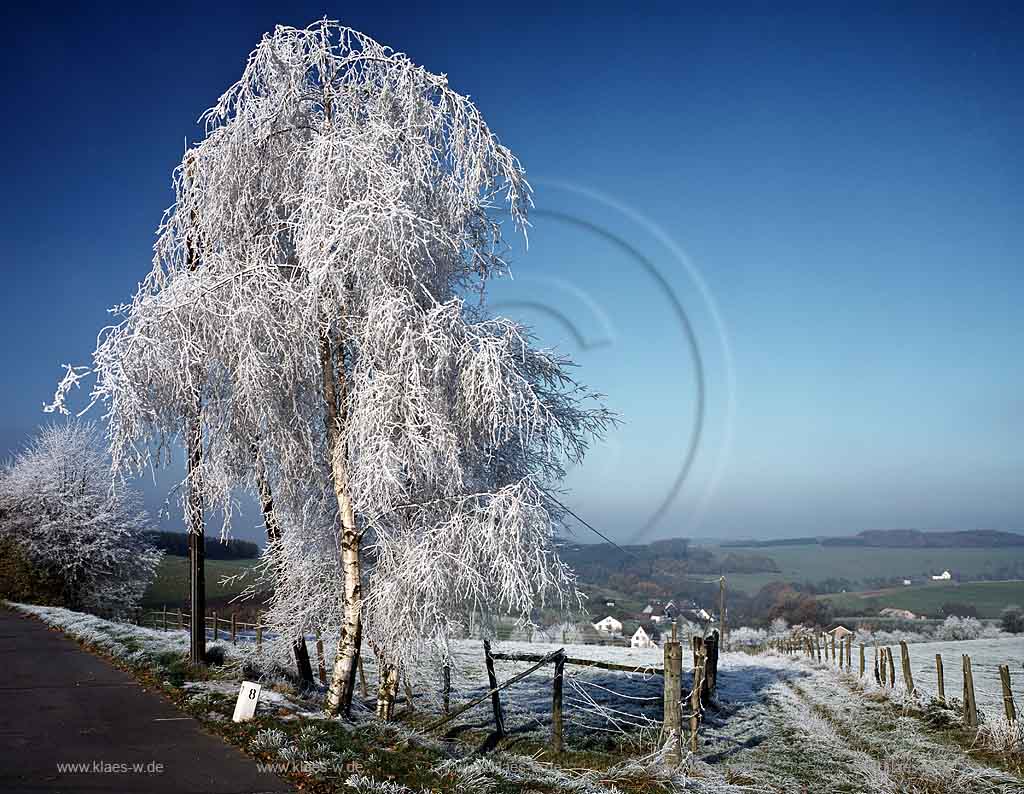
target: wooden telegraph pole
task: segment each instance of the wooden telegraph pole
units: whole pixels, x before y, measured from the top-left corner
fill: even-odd
[[[725,577],[723,574],[720,578],[719,607],[720,622],[719,643],[719,648],[724,651],[726,647],[726,592]]]
[[[198,414],[189,419],[187,426],[188,494],[186,506],[186,520],[189,542],[190,582],[190,660],[193,666],[204,666],[206,662],[205,575],[205,531],[201,473],[202,445],[201,421]]]
[[[205,536],[203,483],[201,470],[203,446],[202,419],[202,395],[197,387],[190,415],[185,424],[188,492],[185,508],[186,529],[189,537],[190,582],[190,660],[193,666],[204,666],[206,662],[205,605]],[[187,235],[185,240],[188,271],[196,271],[200,263],[195,241]],[[186,171],[190,189],[194,170],[194,164],[190,157]]]

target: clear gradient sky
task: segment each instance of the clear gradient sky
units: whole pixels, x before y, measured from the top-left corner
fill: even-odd
[[[154,229],[171,198],[169,173],[199,131],[194,121],[240,73],[248,52],[274,24],[306,25],[325,14],[389,43],[475,98],[491,125],[522,160],[537,190],[529,251],[516,248],[513,281],[494,290],[493,307],[535,324],[542,337],[578,360],[582,379],[606,394],[625,422],[570,479],[570,505],[615,537],[775,537],[899,527],[1024,530],[1024,381],[1021,352],[1024,339],[1024,176],[1019,148],[1024,137],[1024,21],[1012,5],[869,6],[863,3],[681,8],[667,3],[627,12],[586,4],[342,4],[206,3],[140,12],[135,4],[8,11],[3,59],[3,234],[1,456],[15,450],[38,423],[64,362],[86,362],[109,306],[128,298],[149,265]],[[236,526],[240,536],[258,537],[259,516],[249,510]],[[681,488],[672,487],[696,437],[694,457]],[[169,480],[147,488],[153,507]],[[652,527],[649,518],[671,497],[670,507]]]

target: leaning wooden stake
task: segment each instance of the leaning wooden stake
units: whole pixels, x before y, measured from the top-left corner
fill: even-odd
[[[935,656],[936,664],[938,698],[941,702],[945,703],[944,674],[942,656],[938,652]]]
[[[450,710],[450,695],[451,687],[450,666],[449,664],[445,664],[442,669],[442,681],[443,685],[442,689],[443,709],[443,713],[448,714]]]
[[[483,643],[485,654],[485,661],[489,684],[489,688],[491,692],[492,708],[495,722],[497,738],[501,738],[505,735],[500,697],[497,682],[494,666],[494,661],[491,655],[490,641],[484,640]]]
[[[423,732],[429,733],[446,724],[494,694],[516,683],[534,672],[545,664],[552,662],[560,654],[564,654],[564,649],[559,649],[549,654],[532,666],[478,697],[453,711],[448,715],[426,727]]]
[[[213,640],[217,641],[219,637],[219,629],[217,613],[215,610],[212,614],[213,632]]]
[[[1010,673],[1008,665],[1000,665],[999,670],[1002,687],[1004,710],[1008,721],[1012,723],[1016,722],[1016,712],[1011,685]]]
[[[230,622],[230,640],[233,645],[237,644],[236,641],[237,632],[236,613],[232,611]]]
[[[852,667],[852,647],[853,637],[849,636],[847,639],[846,648],[846,669],[849,674]]]
[[[865,647],[862,642],[859,646],[859,678],[863,678],[865,673]]]
[[[909,695],[913,696],[915,691],[908,647],[906,641],[900,640],[901,661],[902,669],[906,690]]]
[[[894,690],[896,677],[894,659],[891,647],[886,647],[886,654],[888,663],[889,675],[889,688]]]
[[[965,724],[969,727],[976,727],[978,723],[977,708],[976,703],[972,669],[969,655],[963,653],[962,657],[963,665],[963,690],[964,718]]]
[[[563,721],[562,714],[563,692],[563,682],[565,659],[566,654],[562,653],[554,659],[554,672],[552,684],[552,719],[551,738],[552,750],[556,755],[563,752]],[[446,696],[445,710],[447,713],[447,694]]]

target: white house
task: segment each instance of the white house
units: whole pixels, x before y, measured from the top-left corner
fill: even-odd
[[[643,614],[649,615],[653,613],[654,611],[654,606],[650,604],[646,605],[648,606],[645,606],[643,610],[642,609]]]
[[[611,616],[607,616],[607,617],[598,622],[593,624],[595,629],[607,634],[621,634],[624,625],[618,620]]]
[[[942,574],[936,575],[932,575],[932,580],[937,581],[946,581],[951,580],[952,577],[950,572],[946,569]]]
[[[903,579],[903,581],[902,582],[904,586],[908,586],[912,585],[912,580],[908,579]]]
[[[630,642],[630,647],[635,648],[654,648],[658,647],[656,643],[658,636],[657,631],[651,627],[646,630],[641,624],[637,629],[632,636]]]

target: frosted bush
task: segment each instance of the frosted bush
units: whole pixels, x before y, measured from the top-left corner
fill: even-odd
[[[136,610],[163,554],[146,538],[147,516],[141,509],[139,494],[118,483],[112,488],[109,463],[94,424],[72,421],[43,428],[0,476],[0,537],[14,542],[40,570],[52,574],[62,583],[64,604],[72,609],[101,611],[122,616]]]
[[[950,616],[937,628],[936,635],[937,639],[949,641],[972,640],[981,638],[983,634],[983,627],[979,620],[971,617],[964,617]]]

